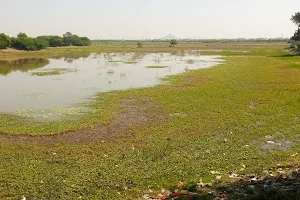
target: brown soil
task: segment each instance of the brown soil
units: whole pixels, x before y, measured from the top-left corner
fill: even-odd
[[[22,50],[11,49],[13,48],[8,48],[6,49],[1,49],[0,52],[9,53],[23,52],[26,52]]]
[[[132,136],[135,129],[162,121],[164,119],[162,111],[161,106],[155,104],[149,99],[144,99],[141,103],[134,99],[125,99],[122,104],[122,112],[116,113],[114,118],[110,124],[106,125],[97,125],[93,127],[69,132],[50,136],[34,136],[18,135],[16,136],[0,135],[0,142],[22,143],[27,142],[35,144],[49,145],[66,144],[83,144],[100,143],[105,141],[109,141],[125,137]]]

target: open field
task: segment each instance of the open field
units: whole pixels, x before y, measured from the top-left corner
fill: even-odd
[[[28,199],[142,199],[144,194],[155,195],[161,192],[162,188],[171,189],[177,186],[178,182],[184,181],[191,185],[201,179],[205,183],[213,183],[213,191],[219,186],[229,187],[237,178],[228,178],[233,174],[244,174],[258,176],[265,175],[266,171],[286,172],[299,166],[300,136],[300,58],[288,55],[283,49],[288,45],[284,43],[201,44],[181,44],[174,48],[170,48],[165,44],[144,44],[144,48],[138,48],[132,43],[119,43],[95,45],[83,48],[52,48],[38,52],[0,52],[0,60],[14,60],[18,58],[80,57],[95,52],[167,52],[178,53],[189,50],[201,50],[202,55],[223,55],[224,63],[211,68],[192,71],[166,78],[170,84],[159,85],[154,87],[104,93],[98,95],[95,102],[89,106],[100,110],[73,120],[54,122],[33,122],[11,116],[0,116],[0,123],[0,199],[20,199],[24,196]],[[251,191],[252,186],[241,190],[241,195],[246,194],[254,199],[261,195]],[[200,199],[214,199],[205,193]],[[297,190],[299,186],[294,180],[292,190]],[[236,195],[233,191],[228,197]]]
[[[204,50],[203,55],[211,54],[215,55],[215,50],[222,50],[222,52],[218,51],[218,55],[259,55],[263,54],[274,53],[274,49],[282,49],[288,47],[288,43],[281,42],[263,43],[265,42],[257,43],[241,43],[243,42],[235,43],[202,43],[198,42],[190,43],[181,43],[175,48],[170,48],[168,42],[147,42],[143,44],[143,48],[137,48],[136,42],[116,42],[114,43],[106,43],[96,44],[86,47],[69,47],[49,48],[36,52],[30,52],[11,50],[12,51],[4,50],[0,50],[0,60],[11,60],[25,58],[60,58],[64,57],[73,58],[77,58],[87,56],[91,53],[116,52],[169,52],[174,53],[179,52],[183,50]]]

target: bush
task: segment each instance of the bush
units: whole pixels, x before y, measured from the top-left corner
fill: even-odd
[[[170,46],[172,47],[176,47],[174,46],[178,44],[177,40],[174,39],[170,41]]]
[[[44,40],[43,40],[36,38],[31,38],[26,36],[28,35],[21,33],[19,35],[18,33],[18,38],[14,38],[13,37],[11,46],[16,49],[19,50],[34,51],[43,49],[47,47],[48,45],[48,43]]]
[[[84,45],[84,46],[88,46],[91,45],[91,40],[90,42],[89,38],[85,37],[81,37],[79,38],[83,41]]]
[[[0,34],[0,48],[5,48],[11,45],[11,47],[16,49],[18,50],[35,51],[39,50],[44,49],[49,46],[51,47],[66,46],[71,46],[69,45],[78,46],[87,46],[91,45],[91,41],[86,37],[80,37],[69,32],[68,32],[62,36],[64,37],[56,36],[40,36],[36,38],[33,38],[29,37],[24,33],[19,33],[17,37],[18,38],[10,38],[4,34]]]
[[[36,38],[43,40],[47,42],[48,46],[53,47],[57,47],[64,46],[63,38],[59,36],[40,36]]]
[[[3,33],[1,33],[0,36],[0,49],[7,49],[5,48],[10,47],[11,43],[11,39],[8,37],[10,36],[8,36]]]
[[[80,37],[69,32],[68,32],[63,35],[63,41],[65,46],[71,46],[69,45],[78,46],[87,46],[91,45],[91,44],[90,40],[86,37]]]
[[[143,44],[140,42],[137,43],[138,48],[142,48]]]
[[[81,38],[76,35],[73,35],[72,37],[71,44],[75,46],[85,46],[83,40],[82,42]]]
[[[54,36],[50,38],[49,42],[49,46],[52,47],[57,47],[64,46],[63,39],[62,37],[58,36]]]

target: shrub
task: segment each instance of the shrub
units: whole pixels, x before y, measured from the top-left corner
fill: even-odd
[[[8,36],[3,33],[1,33],[0,36],[0,49],[5,49],[11,45],[11,39],[8,37],[10,36]]]
[[[176,47],[174,46],[178,44],[177,40],[174,39],[170,41],[170,46],[172,47]]]
[[[91,45],[91,42],[89,38],[85,37],[81,37],[79,38],[83,41],[84,45],[84,46],[88,46]]]
[[[48,45],[48,43],[44,40],[36,38],[31,38],[26,35],[27,34],[21,33],[19,33],[17,38],[12,38],[12,42],[11,46],[16,49],[19,50],[34,51],[43,49],[47,47]]]
[[[53,47],[57,47],[64,46],[63,38],[59,36],[40,36],[36,38],[43,40],[47,42],[48,46]]]
[[[91,45],[91,44],[90,40],[86,37],[80,37],[69,32],[66,32],[63,36],[63,41],[65,46],[71,46],[69,45],[78,46],[87,46]]]
[[[140,42],[137,43],[138,48],[140,48],[144,45]]]

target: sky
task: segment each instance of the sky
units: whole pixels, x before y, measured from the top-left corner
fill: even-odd
[[[20,32],[24,32],[28,35],[34,37],[41,35],[61,35],[67,31],[82,36],[86,36],[92,39],[157,39],[163,37],[168,34],[171,34],[178,38],[216,39],[223,38],[258,38],[291,37],[297,28],[290,20],[291,16],[297,12],[300,12],[300,0],[0,0],[1,9],[0,16],[0,33],[3,32],[12,36],[16,36]]]

